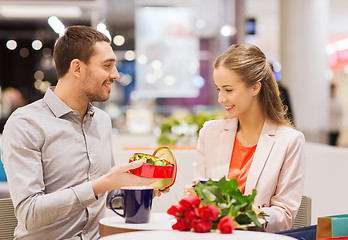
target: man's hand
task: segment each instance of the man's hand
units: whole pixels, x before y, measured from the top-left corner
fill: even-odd
[[[144,163],[140,160],[134,161],[130,163],[122,164],[114,167],[110,169],[110,171],[106,174],[93,181],[92,180],[92,185],[94,192],[96,196],[110,190],[116,189],[120,189],[121,187],[130,186],[146,186],[151,184],[161,179],[140,177],[129,173],[129,170],[134,169],[139,167]]]

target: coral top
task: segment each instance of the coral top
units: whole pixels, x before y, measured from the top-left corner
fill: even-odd
[[[243,194],[245,190],[246,182],[247,178],[254,155],[257,145],[250,147],[241,146],[236,136],[235,138],[234,145],[231,158],[228,176],[227,178],[229,179],[236,178],[239,184],[239,188]]]

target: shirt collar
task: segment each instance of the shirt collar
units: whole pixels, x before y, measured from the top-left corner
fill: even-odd
[[[95,110],[94,106],[90,103],[89,103],[87,107],[87,109],[86,114],[91,116],[92,118],[94,116]]]
[[[50,87],[52,88],[48,88],[45,94],[43,99],[56,117],[61,117],[66,114],[70,112],[73,112],[73,110],[62,101],[59,97],[54,94],[54,87]],[[94,116],[95,110],[92,104],[90,102],[87,107],[86,115]]]

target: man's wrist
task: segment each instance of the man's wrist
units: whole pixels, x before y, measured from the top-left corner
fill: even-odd
[[[99,195],[109,190],[110,190],[108,186],[110,185],[108,183],[107,176],[105,175],[102,176],[92,181],[92,186],[94,193],[97,199],[98,198],[98,194]]]

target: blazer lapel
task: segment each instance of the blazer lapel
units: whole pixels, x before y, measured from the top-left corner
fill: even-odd
[[[232,149],[234,144],[235,137],[237,129],[238,121],[237,119],[230,119],[228,120],[227,120],[222,133],[220,134],[218,142],[218,151],[217,155],[219,164],[217,164],[216,178],[221,178],[222,176],[226,176],[227,178],[232,153]]]
[[[266,120],[265,121],[265,122],[261,133],[255,153],[253,161],[250,168],[246,184],[245,195],[251,194],[253,188],[257,188],[256,187],[257,182],[266,163],[269,155],[274,144],[274,138],[276,130],[276,125],[272,124]]]

